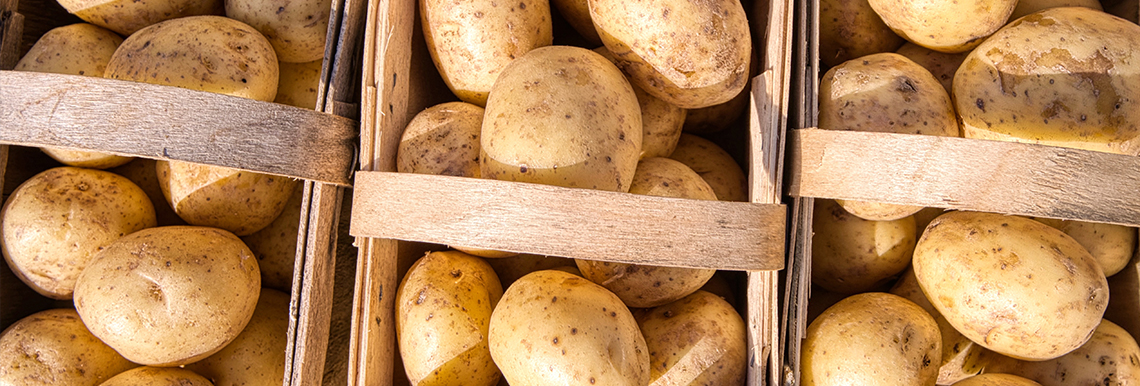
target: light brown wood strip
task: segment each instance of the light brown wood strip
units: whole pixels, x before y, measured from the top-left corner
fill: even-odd
[[[302,254],[304,258],[303,277],[298,299],[303,311],[299,316],[296,346],[291,377],[291,385],[320,385],[324,373],[333,300],[333,279],[336,267],[336,225],[338,224],[342,193],[341,188],[331,185],[307,182],[305,202],[309,207],[308,217],[301,219],[307,223],[299,245],[304,247]]]
[[[284,105],[179,88],[80,76],[5,71],[0,73],[0,100],[4,100],[4,107],[0,112],[0,143],[37,147],[48,146],[93,150],[148,158],[184,161],[235,168],[347,186],[355,157],[356,122],[345,118]]]
[[[850,199],[923,206],[1109,223],[1132,226],[1140,226],[1140,204],[1134,197],[1140,186],[1140,157],[1129,156],[1027,144],[945,137],[805,129],[795,131],[791,147],[793,166],[790,194],[796,196]]]
[[[0,7],[0,70],[9,70],[15,67],[20,58],[20,45],[23,32],[23,25],[24,19],[23,15],[15,12],[17,7],[15,1],[6,1],[4,5]]]

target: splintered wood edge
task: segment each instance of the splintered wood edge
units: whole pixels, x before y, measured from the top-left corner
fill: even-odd
[[[804,129],[793,132],[790,195],[866,201],[1075,220],[1140,227],[1140,203],[1135,202],[1135,194],[1140,188],[1140,157],[1028,144],[973,139],[912,135]]]
[[[55,147],[94,151],[164,160],[175,160],[241,169],[344,186],[349,186],[354,160],[357,123],[349,119],[311,110],[213,93],[163,86],[90,77],[25,72],[3,71],[0,75],[0,100],[5,101],[0,115],[0,143],[37,147]]]

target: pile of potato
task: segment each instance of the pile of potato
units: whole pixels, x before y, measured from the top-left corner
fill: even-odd
[[[1109,299],[1136,298],[1137,285],[1110,286],[1110,277],[1135,265],[1137,229],[1123,226],[911,207],[890,203],[816,200],[813,223],[811,320],[802,349],[802,379],[804,385],[1125,385],[1140,382],[1140,345],[1121,325],[1132,326],[1134,311],[1113,308],[1137,306]],[[1140,156],[1140,93],[1139,60],[1140,32],[1135,4],[1101,4],[1095,1],[1053,1],[1015,0],[935,2],[900,0],[823,0],[821,6],[821,60],[829,69],[820,81],[820,129],[951,136],[1041,144]],[[1131,22],[1101,10],[1120,10]]]
[[[170,161],[157,161],[68,149],[42,149],[65,166],[51,168],[22,183],[5,202],[0,217],[0,246],[5,260],[16,276],[44,297],[73,302],[74,306],[36,313],[10,326],[0,337],[0,384],[39,385],[282,385],[284,375],[289,299],[300,212],[301,185],[292,179],[230,169]],[[235,0],[144,1],[116,0],[110,1],[64,1],[62,5],[88,22],[60,27],[47,32],[18,63],[16,70],[112,78],[188,88],[314,108],[331,1],[300,2]]]

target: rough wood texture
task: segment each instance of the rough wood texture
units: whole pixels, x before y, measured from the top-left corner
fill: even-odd
[[[18,12],[18,5],[16,0],[0,0],[0,70],[9,70],[15,67],[21,55],[20,46],[23,34],[24,16]]]
[[[157,159],[168,159],[230,167],[348,186],[353,164],[357,123],[349,119],[295,107],[179,88],[80,76],[5,71],[0,73],[0,100],[4,100],[4,108],[0,112],[0,142],[34,147],[51,146],[82,149],[96,149],[106,152]]]

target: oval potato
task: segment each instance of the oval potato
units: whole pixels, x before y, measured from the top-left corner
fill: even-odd
[[[67,11],[88,22],[113,31],[123,36],[129,36],[146,27],[167,20],[200,15],[222,15],[224,8],[222,0],[64,0],[59,2]]]
[[[481,174],[479,169],[480,139],[485,109],[476,105],[463,102],[449,102],[429,107],[413,117],[404,130],[397,150],[396,167],[398,172],[469,177],[479,178]]]
[[[246,236],[266,228],[282,213],[299,181],[286,177],[250,172],[236,169],[203,165],[174,161],[157,161],[156,167],[159,183],[166,200],[183,220],[192,225],[214,227],[227,230],[239,236]]]
[[[282,386],[285,375],[286,352],[288,341],[289,313],[290,295],[272,289],[262,288],[256,306],[249,322],[238,336],[220,351],[202,360],[185,366],[186,369],[191,370],[211,380],[217,386]]]
[[[99,386],[215,386],[209,380],[204,377],[189,370],[178,368],[148,367],[139,367],[120,374],[104,382]]]
[[[881,16],[883,21],[898,35],[917,44],[940,52],[953,53],[965,52],[975,47],[1005,24],[1019,0],[967,0],[945,1],[897,0],[869,0],[871,7]]]
[[[1133,385],[1140,381],[1140,347],[1129,333],[1117,325],[1104,319],[1097,328],[1089,341],[1076,350],[1058,358],[1047,361],[1025,361],[999,356],[986,364],[986,371],[1014,374],[1036,381],[1045,386],[1090,385]]]
[[[656,157],[667,157],[674,151],[682,131],[682,127],[686,119],[687,110],[672,105],[647,93],[639,87],[631,84],[636,95],[642,116],[643,129],[641,159]],[[618,61],[606,47],[602,46],[593,50],[601,55],[616,65]]]
[[[960,66],[969,54],[968,52],[952,54],[931,50],[913,43],[907,42],[897,49],[896,53],[913,61],[929,71],[942,85],[948,94],[952,92],[953,80],[955,74]]]
[[[731,155],[713,142],[695,135],[683,133],[680,137],[676,148],[669,158],[683,163],[699,175],[713,190],[718,200],[748,202],[747,177],[741,167]]]
[[[876,53],[894,51],[906,41],[889,28],[871,6],[868,0],[821,0],[819,6],[819,60],[826,68],[838,65],[849,60]]]
[[[914,219],[910,217],[892,221],[875,221],[865,220],[849,213],[832,200],[817,199],[814,209],[813,224],[814,235],[812,241],[812,282],[830,291],[845,294],[851,294],[868,291],[885,284],[904,270],[910,264],[915,244]]]
[[[290,1],[286,0],[225,0],[225,12],[227,17],[243,22],[259,31],[273,47],[279,61],[291,63],[307,63],[321,60],[324,56],[331,8],[331,0]]]
[[[95,386],[119,373],[138,366],[128,361],[94,336],[84,325],[78,314],[73,309],[54,309],[33,314],[9,326],[0,337],[0,384],[11,385]]]
[[[650,382],[656,386],[711,385],[740,385],[744,383],[747,366],[747,351],[745,345],[745,328],[744,321],[732,306],[716,295],[703,291],[698,291],[681,299],[637,315],[637,320],[650,353]]]

